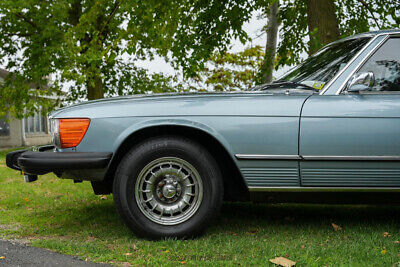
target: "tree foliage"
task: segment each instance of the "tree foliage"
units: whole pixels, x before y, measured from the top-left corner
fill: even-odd
[[[205,86],[214,86],[218,90],[227,89],[224,85],[234,88],[249,77],[257,77],[245,67],[241,70],[234,68],[230,78],[216,66],[211,70],[206,68],[208,58],[215,62],[217,54],[225,55],[225,60],[234,54],[226,53],[228,46],[234,37],[245,43],[250,38],[243,29],[243,24],[249,20],[255,10],[266,12],[272,0],[148,0],[144,1],[134,0],[1,0],[0,5],[0,62],[13,73],[0,88],[0,115],[10,111],[17,116],[28,115],[40,105],[49,110],[57,104],[42,97],[59,94],[61,86],[69,87],[68,99],[93,99],[118,94],[142,93],[149,91],[161,92],[179,90],[183,88],[173,89],[174,78],[160,74],[151,74],[135,65],[136,60],[150,59],[155,55],[162,56],[177,69],[182,70],[184,77],[200,77],[208,72],[211,76]],[[367,31],[371,28],[385,28],[398,27],[400,20],[398,1],[372,0],[334,0],[335,10],[339,24],[340,38],[357,33]],[[307,0],[280,0],[278,18],[281,25],[276,67],[298,63],[302,54],[309,51],[309,36],[318,41],[318,29],[309,30],[307,20]],[[226,83],[217,86],[216,77],[224,78]],[[243,79],[238,79],[237,75],[243,75]],[[53,81],[48,87],[49,77]],[[317,48],[324,44],[317,42]],[[197,75],[197,71],[205,71]],[[248,86],[247,80],[243,86]]]
[[[0,89],[1,104],[0,113],[10,111],[15,115],[22,116],[25,108],[28,114],[36,109],[39,105],[51,108],[55,105],[44,98],[36,97],[36,93],[41,96],[52,95],[60,91],[60,85],[70,85],[69,99],[94,99],[109,95],[143,92],[152,87],[143,85],[154,78],[153,89],[157,91],[169,90],[167,86],[155,89],[162,80],[161,75],[143,75],[146,71],[135,66],[135,61],[142,59],[150,59],[156,54],[164,57],[177,67],[181,67],[185,74],[192,75],[203,66],[204,61],[218,48],[223,51],[233,36],[245,40],[247,36],[242,29],[242,23],[248,19],[250,7],[247,0],[224,1],[149,0],[145,1],[101,0],[2,0],[0,4],[0,61],[13,74]],[[30,90],[27,85],[35,83],[41,90]],[[50,76],[54,82],[49,87],[45,87]]]
[[[263,47],[259,46],[255,46],[253,47],[248,47],[242,51],[234,53],[226,52],[221,53],[219,52],[214,53],[206,63],[204,69],[198,72],[196,76],[186,81],[180,83],[180,85],[176,88],[183,88],[180,90],[209,91],[228,91],[241,90],[252,87],[260,77],[257,76],[265,55]]]
[[[379,29],[398,28],[400,23],[400,3],[397,1],[375,0],[334,0],[335,12],[338,22],[340,39],[355,34],[369,31],[372,29]],[[282,27],[280,33],[281,40],[278,46],[278,55],[280,59],[275,68],[286,65],[292,65],[300,62],[301,55],[305,53],[309,53],[310,47],[310,35],[313,39],[314,50],[326,44],[320,41],[318,34],[318,29],[309,30],[308,26],[307,15],[307,0],[280,0],[280,10],[279,14]]]
[[[133,75],[127,71],[135,69],[128,65],[128,70],[124,68],[122,57],[143,58],[147,55],[152,55],[154,51],[164,54],[168,51],[170,43],[177,27],[176,19],[180,16],[181,10],[185,8],[184,1],[170,1],[168,5],[163,1],[124,1],[92,0],[52,1],[30,0],[5,0],[0,3],[0,57],[12,74],[0,91],[3,113],[5,104],[15,114],[21,116],[26,108],[28,114],[37,108],[38,104],[53,107],[46,98],[34,96],[52,95],[60,91],[60,84],[73,83],[69,96],[73,98],[86,98],[93,99],[125,90],[127,84],[132,84],[129,80]],[[54,83],[49,87],[44,86],[49,76],[54,79]],[[40,90],[28,90],[30,84],[37,84]],[[40,102],[32,105],[27,100],[32,98]]]
[[[400,20],[400,8],[399,3],[395,1],[389,2],[381,0],[376,1],[368,0],[326,0],[322,1],[316,0],[279,0],[279,9],[277,21],[273,21],[272,24],[281,24],[280,33],[280,42],[278,46],[278,52],[275,60],[268,60],[268,52],[274,49],[268,46],[268,37],[263,64],[250,71],[248,67],[238,64],[233,67],[227,63],[226,57],[230,57],[232,53],[224,53],[216,60],[215,54],[209,62],[213,68],[206,67],[197,78],[189,81],[193,84],[185,87],[204,88],[208,90],[235,90],[239,88],[245,88],[255,82],[260,83],[264,82],[267,75],[271,74],[267,67],[278,68],[285,65],[298,64],[305,53],[311,54],[329,42],[355,34],[369,31],[373,29],[398,28]],[[261,12],[261,16],[267,21],[264,29],[267,33],[271,26],[270,9],[275,0],[257,0],[250,3],[248,9]],[[244,79],[244,83],[238,83],[237,74],[242,72],[250,74]],[[241,16],[238,20],[245,20],[249,18]]]
[[[237,38],[243,43],[251,39],[243,29],[243,24],[251,19],[252,13],[256,8],[255,1],[251,0],[199,0],[193,4],[187,12],[184,12],[181,22],[177,32],[176,39],[173,45],[172,55],[174,59],[173,65],[182,67],[185,76],[195,76],[197,71],[203,69],[205,63],[214,52],[225,53],[233,38]]]

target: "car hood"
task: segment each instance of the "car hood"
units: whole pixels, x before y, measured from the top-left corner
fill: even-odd
[[[315,92],[307,90],[288,90],[282,89],[278,90],[274,90],[252,91],[211,92],[201,92],[150,94],[132,95],[106,98],[82,102],[65,107],[52,112],[49,117],[89,117],[130,116],[144,116],[171,115],[195,115],[193,114],[203,115],[204,112],[188,112],[188,108],[192,107],[192,111],[205,108],[211,104],[216,115],[218,115],[217,109],[225,108],[221,105],[242,101],[236,104],[248,105],[251,99],[254,101],[267,98],[269,101],[276,100],[305,99]]]

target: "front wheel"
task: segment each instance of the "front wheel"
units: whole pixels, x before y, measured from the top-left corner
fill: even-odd
[[[213,157],[204,147],[188,139],[175,137],[158,137],[146,141],[135,147],[123,158],[116,172],[113,191],[116,208],[126,224],[136,235],[152,239],[157,239],[165,237],[176,237],[181,238],[197,236],[208,226],[219,210],[222,202],[223,192],[223,184],[219,169]]]

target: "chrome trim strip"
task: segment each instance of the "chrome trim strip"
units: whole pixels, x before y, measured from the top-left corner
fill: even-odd
[[[363,48],[355,54],[346,65],[346,66],[339,71],[328,83],[325,87],[320,93],[319,95],[323,95],[337,79],[341,76],[344,71],[348,69],[351,64],[360,56],[362,52],[368,48],[369,46],[379,35],[374,35],[367,44],[365,44]],[[347,80],[346,78],[346,82],[347,84]],[[366,37],[361,37],[364,38]]]
[[[235,157],[238,159],[253,160],[300,160],[301,158],[301,156],[297,155],[275,155],[257,154],[235,154]]]
[[[248,188],[250,192],[330,192],[328,191],[335,192],[380,192],[378,191],[387,192],[400,192],[400,188],[392,187],[267,187],[249,186]]]
[[[302,158],[305,160],[312,160],[316,161],[316,160],[339,161],[400,161],[400,156],[336,156],[323,156],[319,155],[307,156],[303,155]]]
[[[319,155],[279,155],[257,154],[235,154],[235,157],[240,160],[294,160],[317,161],[400,161],[400,156],[345,156],[335,155],[331,156]]]

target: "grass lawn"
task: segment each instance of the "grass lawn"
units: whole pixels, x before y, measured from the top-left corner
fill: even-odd
[[[268,260],[278,256],[285,256],[297,262],[297,266],[336,266],[340,265],[363,266],[385,266],[400,265],[400,213],[400,207],[305,205],[288,205],[244,204],[230,203],[224,204],[221,215],[203,237],[195,240],[169,240],[154,242],[139,239],[129,232],[117,215],[113,205],[112,196],[102,197],[94,195],[89,183],[73,184],[72,180],[61,180],[52,175],[45,175],[36,182],[25,184],[18,172],[7,168],[5,164],[5,151],[0,151],[0,238],[25,240],[33,246],[46,248],[92,261],[130,265],[181,265],[272,265]],[[339,225],[342,229],[335,232],[331,223]]]

